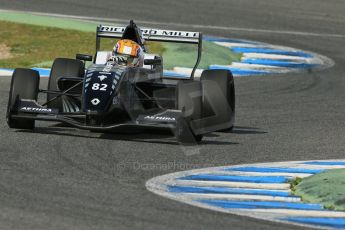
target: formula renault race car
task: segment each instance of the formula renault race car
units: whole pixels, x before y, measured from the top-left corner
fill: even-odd
[[[148,29],[139,29],[132,20],[127,27],[121,27],[98,25],[96,35],[96,53],[94,57],[90,55],[77,54],[76,59],[56,58],[51,69],[47,90],[39,89],[40,76],[36,70],[17,68],[13,73],[7,111],[7,120],[9,127],[20,129],[34,129],[36,120],[61,122],[67,125],[87,130],[103,132],[109,131],[114,132],[130,128],[147,130],[153,128],[171,129],[179,142],[184,143],[193,143],[201,141],[203,134],[215,131],[230,130],[234,124],[235,99],[234,82],[231,72],[227,70],[204,70],[199,78],[193,77],[201,58],[202,48],[202,33],[194,32]],[[148,54],[144,46],[144,41],[172,42],[194,44],[198,45],[198,54],[196,63],[189,77],[168,77],[163,75],[163,59],[160,55]],[[106,38],[117,39],[129,39],[141,45],[145,53],[143,67],[123,67],[107,61],[106,57],[111,51],[100,51],[101,40]],[[44,103],[38,104],[38,93],[47,93],[47,99]],[[85,70],[85,61],[92,61],[92,65]]]

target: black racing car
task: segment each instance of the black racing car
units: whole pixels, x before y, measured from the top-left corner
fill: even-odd
[[[202,34],[197,32],[145,29],[140,30],[132,20],[127,27],[98,26],[96,34],[96,56],[77,54],[76,59],[56,58],[52,66],[47,90],[39,89],[40,76],[36,70],[17,68],[13,73],[7,111],[7,120],[9,127],[20,129],[34,129],[36,120],[51,121],[58,121],[77,128],[103,132],[108,131],[116,131],[130,128],[165,128],[172,129],[179,142],[184,143],[200,142],[204,134],[215,131],[230,130],[234,124],[235,100],[234,81],[231,72],[227,70],[204,70],[199,78],[194,78],[194,74],[200,61],[202,49]],[[125,67],[111,64],[103,60],[105,55],[104,51],[100,51],[100,44],[101,38],[119,38],[132,40],[144,47],[144,40],[151,41],[190,43],[198,45],[198,57],[194,68],[189,78],[170,77],[163,76],[163,59],[159,55],[145,54],[144,67]],[[40,105],[37,101],[39,92],[47,94],[47,101]],[[93,60],[93,64],[85,70],[85,62]]]

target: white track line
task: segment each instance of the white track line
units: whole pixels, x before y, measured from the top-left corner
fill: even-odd
[[[164,22],[141,20],[136,20],[137,23],[154,25],[161,26],[165,28],[168,26],[172,26],[176,27],[176,26],[189,28],[200,29],[207,29],[229,31],[240,31],[254,33],[252,32],[258,33],[279,34],[284,35],[289,34],[287,35],[304,36],[318,37],[341,38],[345,38],[345,34],[331,34],[311,32],[292,31],[272,30],[266,29],[246,28],[227,26],[220,26],[206,25],[192,24],[168,22]],[[66,18],[82,20],[90,21],[94,22],[96,21],[101,22],[124,23],[128,23],[127,19],[114,18],[98,17],[92,17],[73,15],[47,13],[24,11],[27,13],[44,16],[52,16],[62,18]],[[6,12],[24,12],[20,11],[0,10]]]

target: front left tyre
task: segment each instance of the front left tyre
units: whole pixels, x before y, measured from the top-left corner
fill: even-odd
[[[38,96],[39,86],[40,77],[38,72],[30,69],[16,68],[12,76],[10,91],[9,96],[6,119],[8,124],[10,128],[25,129],[34,129],[35,125],[35,121],[23,118],[12,118],[12,111],[16,104],[20,99],[35,100],[36,102]]]

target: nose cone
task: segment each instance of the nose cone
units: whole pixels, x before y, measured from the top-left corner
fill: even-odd
[[[83,112],[90,111],[99,113],[106,112],[109,107],[112,103],[113,98],[115,93],[116,93],[116,89],[120,79],[120,75],[115,72],[95,71],[89,70],[86,75],[84,82],[83,108]]]

